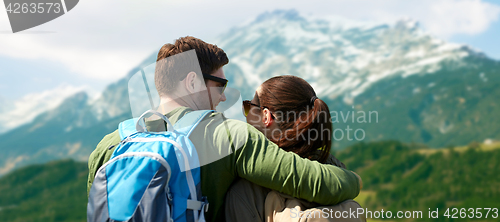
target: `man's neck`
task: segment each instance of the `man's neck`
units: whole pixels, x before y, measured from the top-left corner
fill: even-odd
[[[173,99],[165,97],[166,98],[161,98],[160,102],[160,106],[158,108],[158,112],[164,114],[168,113],[177,108],[182,107],[188,107],[187,105],[183,104],[180,103]]]

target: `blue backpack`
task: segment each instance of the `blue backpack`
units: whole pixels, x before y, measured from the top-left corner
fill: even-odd
[[[125,121],[119,124],[119,132],[122,140],[113,153],[110,160],[97,171],[89,196],[89,200],[87,208],[87,221],[94,221],[201,221],[205,221],[204,214],[208,209],[208,203],[205,197],[201,196],[199,159],[197,152],[189,137],[194,128],[203,120],[206,115],[212,113],[212,110],[193,111],[187,114],[173,126],[165,116],[155,111],[149,110],[138,118]],[[144,123],[145,116],[151,114],[159,115],[167,124],[167,132],[148,132]]]

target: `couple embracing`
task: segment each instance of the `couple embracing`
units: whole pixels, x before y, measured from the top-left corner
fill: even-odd
[[[344,165],[329,153],[332,143],[332,127],[330,113],[328,107],[315,93],[311,86],[302,78],[291,76],[278,76],[265,81],[256,91],[253,99],[243,101],[243,110],[248,123],[231,119],[226,119],[222,113],[215,112],[207,116],[203,120],[193,131],[190,138],[198,153],[201,168],[201,193],[206,196],[210,204],[206,216],[207,221],[362,221],[365,218],[335,218],[330,212],[343,211],[360,207],[353,199],[358,195],[362,186],[361,178],[355,173],[345,169]],[[192,110],[213,110],[227,98],[224,91],[228,81],[222,68],[230,61],[224,51],[218,47],[190,36],[176,39],[175,44],[165,44],[158,53],[155,74],[155,85],[160,97],[160,105],[157,110],[166,116],[173,124]],[[103,138],[89,158],[89,167],[88,192],[91,187],[97,170],[109,160],[115,148],[121,141],[118,131],[114,131]],[[172,68],[178,65],[186,65],[182,61],[168,60],[174,56],[178,56],[191,50],[195,51],[200,70]],[[154,130],[166,126],[158,126],[153,120],[146,124]],[[314,219],[307,219],[312,215]]]

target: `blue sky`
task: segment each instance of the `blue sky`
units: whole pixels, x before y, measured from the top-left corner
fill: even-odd
[[[86,85],[95,84],[95,82],[91,79],[86,78],[71,71],[66,67],[46,59],[22,59],[5,56],[0,56],[0,67],[2,67],[0,74],[1,81],[0,84],[0,95],[5,98],[18,98],[21,96],[31,92],[40,92],[49,89],[55,88],[64,83],[71,85]]]
[[[490,26],[483,32],[474,35],[466,34],[458,34],[451,36],[448,40],[452,42],[469,45],[484,52],[491,58],[498,60],[500,60],[500,18],[497,18],[496,21],[491,22]],[[500,5],[500,1],[496,0],[485,0],[485,2],[495,5]]]
[[[16,101],[28,95],[51,91],[59,93],[58,89],[65,88],[60,92],[71,93],[82,89],[94,92],[102,91],[104,87],[124,76],[129,70],[164,44],[181,36],[192,35],[210,42],[222,33],[264,12],[279,9],[297,9],[302,15],[323,16],[337,16],[356,21],[390,23],[402,18],[411,18],[417,20],[426,31],[440,38],[451,42],[467,44],[486,53],[489,57],[500,60],[500,2],[491,0],[380,0],[290,1],[281,0],[275,1],[208,1],[200,0],[166,1],[104,0],[106,1],[80,1],[76,7],[65,15],[45,24],[20,33],[12,34],[6,11],[0,11],[0,96],[11,101]]]
[[[484,52],[488,56],[497,60],[500,60],[500,20],[496,20],[498,21],[492,23],[488,29],[482,33],[475,35],[461,34],[457,34],[448,39],[452,42],[470,45],[471,46]]]

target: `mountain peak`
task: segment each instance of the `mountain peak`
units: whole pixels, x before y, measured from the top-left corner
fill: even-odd
[[[410,18],[405,18],[396,22],[395,27],[396,29],[400,29],[415,30],[420,28],[418,21],[415,20]]]
[[[257,16],[254,22],[257,23],[263,22],[276,19],[280,20],[293,21],[303,21],[304,19],[299,13],[297,10],[293,9],[285,10],[280,10],[275,10],[271,12],[267,11]]]

